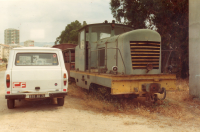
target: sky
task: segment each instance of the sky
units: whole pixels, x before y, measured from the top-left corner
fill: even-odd
[[[82,24],[84,20],[88,24],[101,23],[107,20],[110,22],[114,19],[111,13],[110,6],[110,0],[0,0],[0,43],[4,45],[4,30],[8,28],[12,28],[20,30],[20,42],[23,42],[27,40],[33,40],[36,42],[55,42],[56,38],[60,35],[67,25],[76,20],[77,20]]]

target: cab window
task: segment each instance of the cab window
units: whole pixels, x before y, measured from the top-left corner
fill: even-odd
[[[84,49],[85,41],[85,30],[82,30],[79,34],[79,45],[81,49]]]
[[[111,26],[95,26],[97,27],[92,27],[92,28],[91,32],[92,30],[91,35],[91,41],[94,42],[98,41],[99,39],[108,38],[106,37],[111,37]]]

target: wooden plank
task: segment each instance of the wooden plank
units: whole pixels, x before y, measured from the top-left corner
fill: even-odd
[[[150,62],[132,62],[132,64],[142,64],[140,65],[145,64],[146,64],[146,65],[150,63]],[[153,64],[159,64],[159,62],[151,62],[152,65]]]
[[[156,45],[160,45],[160,43],[144,43],[140,42],[142,43],[129,43],[133,45],[140,44],[147,44]]]
[[[155,51],[159,52],[161,50],[157,50],[145,49],[131,49],[131,51],[140,51],[144,52],[149,51],[153,51],[151,52]]]
[[[132,61],[144,61],[148,62],[155,61],[159,61],[159,59],[132,59]]]
[[[152,45],[148,46],[129,46],[132,48],[138,49],[136,48],[140,49],[142,48],[145,49],[143,48],[148,49],[160,49],[160,47],[154,46],[150,46]]]
[[[133,58],[142,58],[140,59],[145,58],[159,58],[161,56],[130,56]]]
[[[145,70],[147,66],[132,66],[133,70],[135,68],[145,68]],[[159,68],[159,66],[153,66],[153,68]]]
[[[133,53],[131,53],[131,55],[138,54],[154,54],[159,55],[161,53],[149,53],[139,52],[135,53],[137,52]]]

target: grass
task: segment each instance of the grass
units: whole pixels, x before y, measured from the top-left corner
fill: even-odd
[[[125,120],[124,125],[138,125],[136,124],[144,125],[142,124],[141,124],[135,121],[126,121]]]
[[[193,101],[192,97],[189,95],[189,91],[188,80],[177,80],[177,88],[178,90],[170,92],[167,92],[167,98],[163,101],[159,101],[155,104],[154,105],[149,107],[145,105],[145,98],[135,98],[137,99],[129,98],[130,99],[122,98],[112,98],[111,100],[107,100],[102,98],[98,98],[99,95],[91,94],[90,95],[89,91],[84,89],[77,86],[73,83],[70,86],[69,84],[68,95],[75,98],[79,98],[81,102],[79,104],[83,106],[82,108],[87,110],[91,110],[95,112],[98,112],[106,114],[112,114],[116,115],[120,113],[123,113],[127,115],[138,115],[152,119],[157,119],[159,115],[160,116],[163,116],[173,118],[176,120],[187,121],[197,120],[200,116],[200,102],[196,101]],[[124,123],[128,125],[133,123]],[[172,124],[168,125],[171,126]]]

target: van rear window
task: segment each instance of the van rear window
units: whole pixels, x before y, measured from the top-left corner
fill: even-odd
[[[56,55],[56,53],[17,53],[15,63],[16,66],[47,66],[58,65],[57,53]]]

